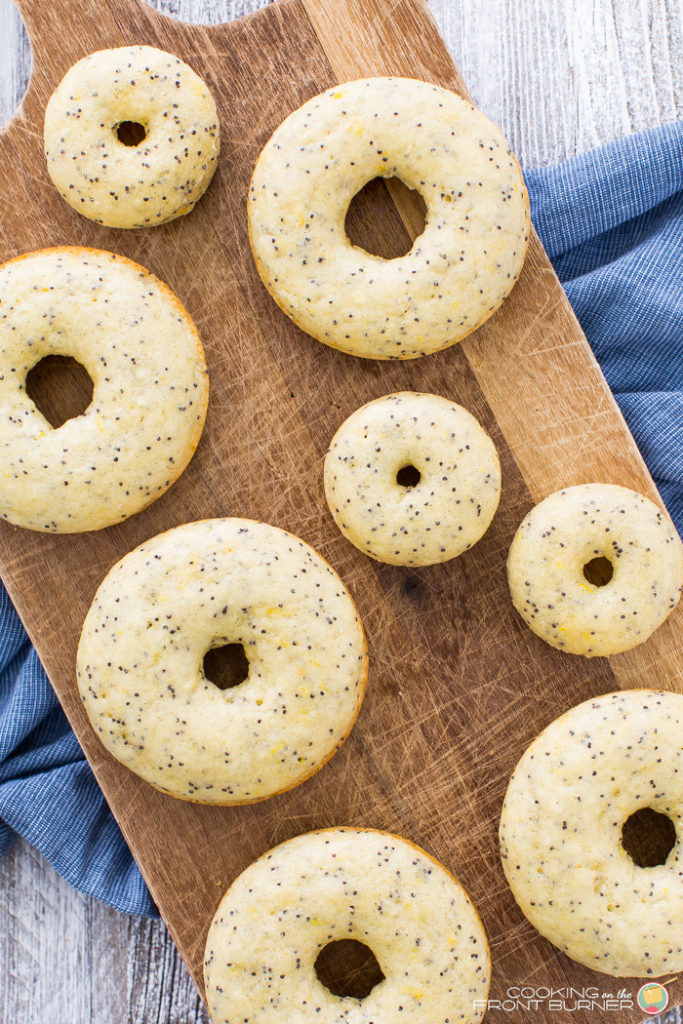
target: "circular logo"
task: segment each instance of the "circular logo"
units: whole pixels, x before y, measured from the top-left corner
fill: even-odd
[[[669,1000],[668,990],[662,984],[651,982],[642,986],[637,993],[637,1000],[639,1007],[647,1013],[653,1015],[661,1013],[667,1007]]]

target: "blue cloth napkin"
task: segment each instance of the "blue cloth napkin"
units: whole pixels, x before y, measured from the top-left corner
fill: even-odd
[[[638,134],[551,168],[530,171],[526,176],[531,199],[532,219],[680,533],[683,526],[683,122]],[[125,912],[157,916],[156,908],[62,712],[35,653],[3,588],[0,592],[0,856],[10,847],[17,833],[26,837],[73,886]]]
[[[683,536],[683,121],[633,135],[553,167],[529,171],[526,176],[534,224],[679,533]]]

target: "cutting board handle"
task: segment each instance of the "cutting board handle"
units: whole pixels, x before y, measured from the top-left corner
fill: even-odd
[[[32,48],[33,66],[30,90],[35,90],[43,99],[49,96],[70,66],[87,54],[102,49],[144,42],[159,46],[148,37],[156,34],[160,25],[164,24],[164,35],[169,37],[167,49],[177,48],[176,35],[180,40],[190,27],[163,14],[143,0],[53,0],[49,4],[43,0],[12,0],[16,5],[25,24]]]
[[[78,36],[84,20],[90,21],[95,32],[103,14],[111,14],[105,0],[53,0],[48,4],[41,0],[12,0],[18,9],[25,25],[32,47],[34,73],[48,70],[57,65],[61,66],[63,55],[74,55],[74,60],[83,55],[83,39]]]

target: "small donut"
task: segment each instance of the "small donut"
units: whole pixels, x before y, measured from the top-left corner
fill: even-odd
[[[278,127],[260,155],[251,182],[248,209],[251,246],[262,281],[280,307],[299,327],[325,344],[359,357],[382,359],[408,359],[438,351],[464,338],[488,319],[511,290],[523,264],[529,233],[528,199],[521,172],[502,134],[484,115],[454,93],[426,82],[399,78],[372,78],[341,84],[309,100]],[[427,209],[425,229],[405,256],[387,261],[351,244],[345,232],[345,217],[354,194],[375,177],[397,178],[422,195]]]
[[[266,524],[238,518],[207,520],[179,526],[144,543],[115,565],[99,587],[83,627],[77,662],[80,693],[94,728],[109,751],[134,772],[167,794],[196,802],[218,804],[252,803],[305,781],[330,758],[348,735],[362,702],[367,674],[367,656],[363,630],[353,601],[336,573],[314,550],[296,536]],[[239,684],[223,690],[205,677],[203,658],[212,648],[242,644],[249,672]]]
[[[284,1020],[315,1024],[410,1024],[476,1024],[483,1016],[490,980],[489,948],[483,926],[464,889],[443,866],[411,842],[386,832],[367,829],[333,828],[301,835],[274,848],[248,867],[231,885],[219,906],[208,933],[204,967],[208,1006],[215,1024],[282,1024]],[[384,977],[363,1000],[335,995],[316,977],[315,959],[327,944],[343,939],[360,941],[372,950]]]
[[[219,152],[219,124],[215,103],[205,83],[178,57],[149,46],[133,46],[96,51],[71,66],[46,105],[43,142],[49,175],[64,199],[78,212],[98,223],[113,228],[140,228],[162,224],[191,211],[208,186],[216,168]]]
[[[683,695],[670,692],[635,690],[605,694],[576,706],[548,726],[533,742],[517,765],[507,788],[500,824],[500,846],[504,871],[521,910],[542,935],[573,959],[600,972],[617,976],[658,976],[683,970]],[[624,848],[624,825],[636,813],[646,811],[670,819],[673,845],[664,862],[641,867]]]
[[[60,247],[28,253],[0,266],[0,516],[13,524],[37,531],[69,533],[100,529],[119,522],[147,506],[168,489],[189,463],[202,433],[208,402],[208,378],[203,350],[193,321],[170,289],[140,265],[114,253],[79,247]],[[48,355],[71,356],[86,369],[94,385],[89,408],[54,429],[25,392],[28,372]]]
[[[610,655],[631,649],[645,641],[668,616],[679,601],[683,572],[683,548],[671,523],[654,503],[639,493],[617,485],[592,483],[574,486],[552,494],[533,508],[518,528],[509,551],[507,573],[513,604],[533,631],[550,645],[565,651],[590,657]]]
[[[488,529],[499,503],[501,482],[500,465],[495,446],[478,422],[466,409],[438,395],[401,391],[375,400],[355,411],[336,432],[325,460],[324,475],[326,499],[338,527],[347,539],[371,558],[395,565],[421,566],[444,562],[472,547]]]

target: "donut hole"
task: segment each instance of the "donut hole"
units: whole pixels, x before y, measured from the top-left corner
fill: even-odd
[[[143,124],[133,121],[126,120],[120,122],[115,129],[118,140],[125,146],[130,147],[136,147],[142,143],[147,135],[147,130]]]
[[[424,232],[426,221],[426,205],[419,191],[409,189],[400,179],[377,177],[368,182],[352,199],[346,214],[345,231],[349,242],[370,254],[389,260],[406,255],[412,248],[414,239]],[[410,227],[407,229],[397,209],[397,202],[410,219]]]
[[[421,479],[421,473],[415,466],[409,464],[400,468],[396,475],[396,483],[405,488],[411,488],[417,486]]]
[[[239,685],[247,679],[249,672],[249,662],[243,645],[239,643],[231,643],[211,648],[205,655],[203,661],[203,670],[205,678],[221,690],[226,690]]]
[[[385,977],[371,949],[363,943],[353,939],[343,939],[328,943],[319,953],[314,966],[317,978],[333,995],[361,999],[365,998],[380,981]]]
[[[648,807],[644,807],[633,813],[624,823],[622,829],[622,846],[637,866],[645,868],[664,864],[676,843],[676,831],[674,823],[668,816]]]
[[[614,573],[614,569],[612,563],[605,556],[599,556],[592,559],[584,565],[583,570],[584,577],[588,582],[597,587],[601,587],[607,585],[611,580]]]
[[[40,360],[27,374],[25,387],[27,395],[53,428],[61,427],[68,420],[82,415],[88,408],[92,400],[94,386],[91,378],[84,366],[70,356],[50,355]]]

